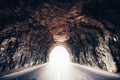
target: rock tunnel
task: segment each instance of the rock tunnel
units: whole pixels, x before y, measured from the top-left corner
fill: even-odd
[[[120,1],[118,0],[12,0],[14,1],[8,0],[0,0],[0,72],[3,72],[9,70],[29,67],[42,64],[47,62],[49,57],[49,52],[53,47],[63,45],[61,46],[65,46],[70,53],[70,56],[72,60],[72,62],[77,63],[84,65],[95,67],[111,72],[120,72],[120,8]]]

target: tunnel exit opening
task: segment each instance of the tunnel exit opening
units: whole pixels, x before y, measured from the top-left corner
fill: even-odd
[[[66,64],[70,62],[70,55],[68,51],[65,47],[61,46],[57,46],[54,48],[53,49],[50,54],[49,59],[49,61],[51,64],[62,65]]]

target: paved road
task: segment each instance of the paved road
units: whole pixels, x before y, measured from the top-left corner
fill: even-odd
[[[105,72],[105,71],[93,68],[80,65],[71,63],[70,64],[63,66],[64,65],[58,66],[60,67],[54,65],[48,64],[46,64],[42,65],[27,69],[13,73],[6,75],[2,75],[4,76],[0,77],[0,80],[120,80],[120,76],[116,74]]]

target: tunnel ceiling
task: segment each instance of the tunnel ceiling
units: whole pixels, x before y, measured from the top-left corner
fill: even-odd
[[[2,72],[6,70],[15,69],[26,67],[28,67],[40,64],[47,62],[48,58],[48,51],[50,47],[54,44],[58,43],[62,44],[63,43],[67,45],[71,49],[72,61],[81,64],[88,65],[93,67],[97,67],[110,72],[120,72],[120,26],[120,1],[118,0],[24,0],[12,0],[14,1],[6,0],[0,0],[0,71]]]

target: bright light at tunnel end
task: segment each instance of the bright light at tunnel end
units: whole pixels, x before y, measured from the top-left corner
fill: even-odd
[[[70,58],[69,53],[65,47],[61,46],[56,46],[51,52],[50,54],[49,61],[50,64],[59,65],[60,66],[61,65],[62,66],[67,64],[70,63]]]
[[[51,75],[51,76],[55,76],[55,80],[62,80],[62,76],[65,75],[66,75],[65,78],[69,78],[70,77],[65,74],[69,74],[70,68],[69,63],[71,63],[70,60],[70,55],[67,49],[63,46],[56,46],[56,48],[55,46],[51,52],[50,51],[49,60],[49,64],[47,68]]]

